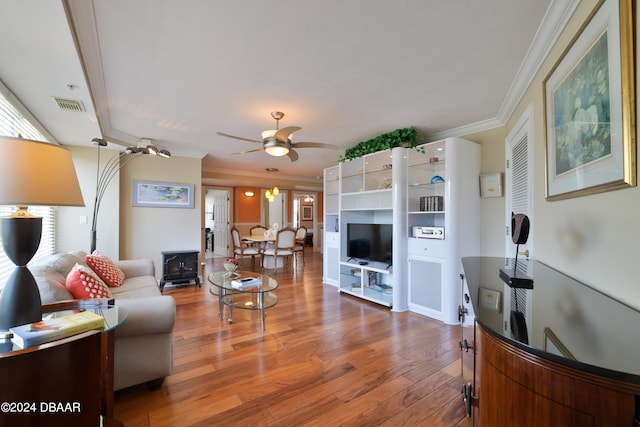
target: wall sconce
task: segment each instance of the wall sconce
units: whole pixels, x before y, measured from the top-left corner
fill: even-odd
[[[254,192],[252,191],[245,191],[244,194],[245,197],[254,197]]]

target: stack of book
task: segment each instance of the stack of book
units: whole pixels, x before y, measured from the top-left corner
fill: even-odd
[[[83,311],[69,315],[40,321],[33,323],[10,328],[10,331],[13,335],[12,342],[20,348],[24,348],[38,345],[75,335],[94,329],[99,329],[104,327],[104,318],[90,311]]]
[[[231,283],[232,287],[235,289],[241,290],[256,287],[258,287],[262,284],[262,280],[259,278],[252,277],[250,278],[245,278],[233,280]]]

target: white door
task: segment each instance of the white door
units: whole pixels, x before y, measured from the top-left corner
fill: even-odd
[[[533,145],[532,136],[532,106],[529,107],[506,138],[506,162],[507,160],[505,179],[506,196],[505,227],[505,256],[513,259],[518,251],[518,259],[529,259],[533,257],[533,245],[532,232],[529,235],[527,242],[516,247],[512,240],[511,231],[511,213],[524,214],[529,217],[532,231],[535,227],[535,222],[532,216],[533,210],[532,197],[533,191],[532,186],[533,156],[532,149]],[[509,295],[505,295],[503,312],[505,329],[504,333],[514,333],[511,316],[523,316],[526,324],[531,325],[531,294],[527,289],[509,289]],[[516,265],[516,270],[526,275],[531,276],[533,272],[528,270],[532,267],[527,263]],[[524,335],[521,329],[520,336]]]
[[[511,231],[511,213],[524,214],[529,217],[532,229],[536,226],[532,216],[532,196],[533,192],[532,185],[533,158],[532,153],[532,124],[531,107],[529,107],[507,137],[506,142],[506,163],[505,186],[506,190],[505,233],[505,257],[514,258],[516,254],[516,245],[512,242]],[[533,244],[532,233],[530,233],[527,243],[519,246],[518,257],[531,258],[533,254]]]
[[[213,207],[214,225],[213,229],[214,237],[214,246],[213,244],[214,255],[219,256],[227,256],[228,252],[230,232],[229,217],[229,190],[209,190],[207,191],[213,193]]]

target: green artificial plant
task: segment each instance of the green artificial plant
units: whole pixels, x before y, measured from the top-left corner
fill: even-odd
[[[356,146],[346,149],[344,156],[339,156],[339,162],[343,162],[346,160],[351,160],[360,157],[364,155],[402,146],[413,148],[417,147],[418,143],[417,131],[411,127],[395,130],[378,136],[369,140],[360,142]],[[424,152],[422,148],[417,148],[419,151]]]

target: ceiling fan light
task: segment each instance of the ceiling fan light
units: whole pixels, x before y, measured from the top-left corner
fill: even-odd
[[[272,156],[279,157],[287,155],[289,151],[289,148],[285,146],[274,145],[274,146],[265,147],[265,151],[270,155]]]
[[[276,138],[271,138],[264,140],[263,146],[266,153],[272,156],[278,157],[287,155],[291,147],[290,141],[285,142],[277,140]]]
[[[165,158],[169,158],[171,157],[171,153],[168,150],[162,149],[158,151],[158,156]]]

